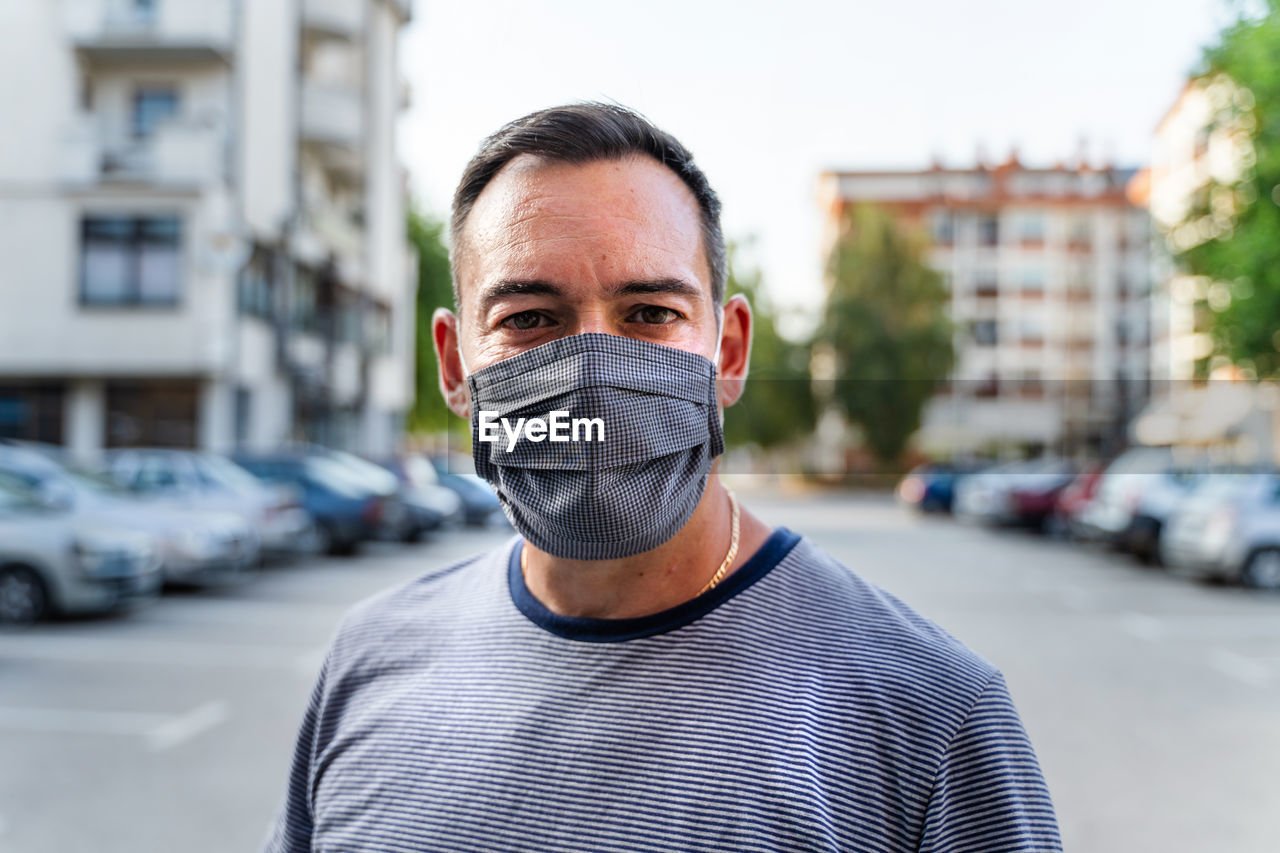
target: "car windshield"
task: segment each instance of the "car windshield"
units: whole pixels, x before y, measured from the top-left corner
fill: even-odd
[[[28,488],[20,481],[10,476],[0,472],[0,513],[6,513],[36,508],[41,505],[34,497]]]
[[[362,497],[371,493],[370,484],[358,474],[340,462],[328,457],[313,457],[306,460],[305,467],[307,475],[318,484],[338,494],[348,497]]]
[[[346,469],[353,477],[357,478],[365,489],[373,488],[385,491],[395,491],[399,485],[395,475],[381,466],[345,452],[339,451],[330,451],[325,458],[336,463]]]
[[[440,481],[433,465],[424,458],[415,456],[404,459],[403,466],[406,478],[412,485],[420,487],[434,485]]]
[[[97,494],[107,494],[120,496],[133,494],[105,474],[78,468],[68,468],[66,472],[69,480],[73,482],[76,487]]]
[[[1229,497],[1259,482],[1259,475],[1251,473],[1238,472],[1240,473],[1219,473],[1211,474],[1202,478],[1195,491],[1196,497],[1219,498]]]
[[[255,492],[261,489],[261,485],[257,478],[240,466],[231,461],[215,455],[206,455],[198,458],[197,465],[200,473],[208,479],[239,493],[246,494]]]

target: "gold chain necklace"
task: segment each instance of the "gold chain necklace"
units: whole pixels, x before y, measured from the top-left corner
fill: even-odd
[[[729,498],[731,510],[731,539],[729,549],[723,561],[708,583],[697,593],[697,597],[712,589],[720,583],[736,557],[739,548],[740,526],[740,510],[738,502],[733,491],[725,487],[725,491]],[[528,550],[522,543],[520,561],[522,577],[526,576],[528,556]]]

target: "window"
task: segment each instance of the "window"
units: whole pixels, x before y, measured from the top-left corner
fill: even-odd
[[[1069,247],[1086,249],[1092,245],[1092,222],[1085,216],[1078,216],[1072,222],[1069,237]]]
[[[1044,267],[1028,267],[1023,270],[1021,276],[1021,289],[1024,295],[1036,296],[1044,294],[1046,279],[1046,273]]]
[[[63,389],[60,384],[28,385],[0,386],[0,438],[21,439],[56,444],[62,443],[63,409]]]
[[[938,211],[932,219],[932,241],[939,245],[951,245],[954,240],[954,219],[950,211]]]
[[[975,296],[993,298],[998,296],[999,290],[997,273],[995,269],[990,267],[980,267],[975,274]]]
[[[251,415],[252,395],[250,390],[243,387],[238,387],[235,394],[235,443],[237,447],[242,447],[248,442]]]
[[[978,218],[978,232],[979,244],[982,246],[996,246],[999,242],[999,225],[997,216],[993,215],[985,215]]]
[[[172,86],[159,86],[149,85],[136,88],[134,92],[131,125],[133,135],[137,138],[144,138],[150,136],[158,126],[177,115],[179,106],[178,94]]]
[[[391,349],[391,320],[389,308],[378,303],[371,303],[365,317],[366,339],[366,345],[369,353],[376,356],[388,354]]]
[[[174,305],[178,302],[181,282],[180,221],[174,216],[144,217],[89,216],[82,219],[81,272],[81,303],[87,305]]]
[[[1037,347],[1043,345],[1045,337],[1045,323],[1043,317],[1035,315],[1023,316],[1020,326],[1021,336],[1021,342],[1023,346]]]
[[[1039,214],[1027,214],[1020,220],[1019,235],[1021,242],[1029,244],[1039,244],[1044,242],[1045,236],[1045,224],[1044,217]]]
[[[190,448],[195,446],[198,408],[198,384],[192,381],[155,381],[108,382],[106,388],[107,430],[104,444],[109,448],[132,447],[173,447]]]
[[[995,346],[998,341],[998,332],[997,321],[993,320],[977,320],[972,323],[971,330],[971,334],[974,341],[978,346]]]
[[[318,302],[318,288],[315,274],[307,267],[297,266],[295,275],[292,312],[293,326],[297,331],[318,334],[322,331]]]
[[[275,291],[273,276],[274,256],[272,252],[261,247],[255,247],[249,261],[240,273],[238,283],[238,309],[241,314],[267,320],[274,319],[274,295]]]

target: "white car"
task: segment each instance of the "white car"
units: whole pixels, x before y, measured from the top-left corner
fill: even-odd
[[[1069,463],[1055,457],[1044,457],[1035,459],[1015,461],[998,465],[963,478],[956,484],[952,511],[958,519],[992,524],[1011,524],[1020,520],[1018,507],[1013,497],[1014,489],[1038,487],[1049,481],[1059,481],[1068,474]]]
[[[164,501],[173,506],[238,514],[251,527],[254,537],[254,561],[259,549],[271,554],[283,554],[297,551],[301,543],[312,539],[312,518],[302,509],[297,491],[287,486],[265,483],[232,461],[212,453],[166,449],[129,449],[110,452],[106,470],[114,480],[129,489]]]
[[[1103,473],[1093,499],[1080,515],[1078,523],[1088,538],[1100,539],[1133,554],[1145,562],[1154,562],[1159,555],[1159,543],[1165,522],[1186,497],[1203,474],[1201,460],[1183,458],[1172,447],[1141,447],[1128,450],[1115,459]]]
[[[0,472],[12,477],[49,507],[71,511],[91,523],[110,528],[136,530],[153,536],[167,583],[186,585],[221,583],[241,577],[258,560],[257,536],[245,520],[235,513],[173,506],[164,501],[148,499],[129,492],[107,481],[61,465],[54,450],[20,446],[0,446]]]
[[[160,563],[151,538],[141,531],[120,529],[90,522],[70,512],[49,509],[15,481],[0,476],[0,623],[23,624],[32,622],[49,613],[79,613],[108,611],[156,595],[162,581]]]
[[[1169,566],[1199,577],[1231,581],[1258,588],[1280,590],[1280,476],[1274,473],[1222,473],[1208,476],[1169,519],[1161,544],[1161,556]]]

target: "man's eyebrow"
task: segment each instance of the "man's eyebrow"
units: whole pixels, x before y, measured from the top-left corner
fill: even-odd
[[[540,280],[500,280],[486,289],[479,300],[479,312],[482,316],[487,313],[495,303],[510,296],[537,295],[559,296],[563,293],[562,289],[552,283]]]
[[[618,296],[663,293],[681,295],[697,298],[703,296],[703,290],[697,286],[685,280],[676,278],[663,278],[651,280],[643,280],[627,282],[612,289],[612,295]]]

